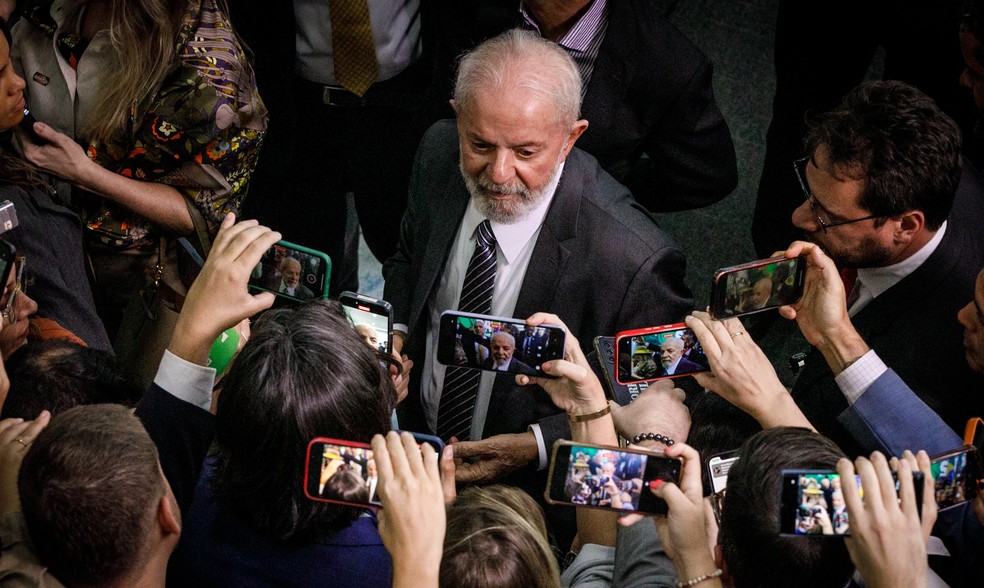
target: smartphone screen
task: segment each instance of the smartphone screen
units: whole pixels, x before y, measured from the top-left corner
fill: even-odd
[[[658,479],[678,483],[681,466],[680,460],[649,452],[560,441],[555,444],[549,472],[546,498],[548,502],[626,511],[635,511],[653,514],[664,514],[668,511],[666,503],[652,494],[647,487],[650,481]]]
[[[709,371],[708,361],[693,331],[681,323],[680,324],[621,332],[616,337],[616,378],[620,384],[630,384],[684,376],[699,372]]]
[[[935,497],[939,510],[943,510],[956,506],[974,498],[977,490],[976,479],[976,449],[972,447],[967,447],[961,450],[935,457],[931,461],[931,473],[935,482]]]
[[[844,536],[849,535],[850,523],[841,487],[840,475],[832,471],[782,471],[782,489],[780,509],[780,534],[789,535],[827,535]],[[923,473],[913,471],[913,481],[916,494],[916,506],[921,511],[923,480]],[[863,500],[864,492],[861,486],[860,476],[856,476],[856,481]],[[896,492],[899,484],[896,480]]]
[[[761,260],[738,266],[720,269],[715,275],[712,286],[711,303],[711,315],[717,319],[748,314],[775,308],[796,302],[802,295],[806,263],[801,256],[793,259],[779,258]]]
[[[307,462],[307,469],[305,473],[305,492],[309,499],[357,506],[379,508],[381,504],[378,497],[377,486],[378,481],[373,452],[369,444],[325,438],[318,438],[311,441],[308,447]]]
[[[728,476],[731,467],[739,459],[735,450],[724,454],[713,456],[707,462],[707,470],[711,485],[711,493],[717,493],[726,489]]]
[[[331,263],[328,255],[284,241],[280,241],[269,248],[252,272],[248,284],[251,289],[272,292],[278,296],[278,301],[285,300],[296,303],[308,300],[325,298],[327,294]]]
[[[392,307],[388,302],[364,295],[351,292],[343,292],[339,297],[339,301],[356,330],[369,346],[389,354],[392,348]]]
[[[563,358],[566,333],[562,327],[555,325],[527,326],[523,320],[447,311],[441,315],[437,357],[440,364],[541,377],[551,377],[542,372],[542,363]]]

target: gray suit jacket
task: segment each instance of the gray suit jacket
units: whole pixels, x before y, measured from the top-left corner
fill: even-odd
[[[685,261],[680,251],[631,196],[627,189],[604,172],[593,157],[575,148],[570,153],[552,203],[540,231],[517,301],[514,316],[525,318],[538,311],[554,312],[565,322],[587,353],[595,335],[613,335],[621,330],[676,322],[693,309],[692,295],[684,284]],[[439,121],[426,133],[418,151],[397,254],[384,264],[385,299],[393,304],[394,322],[406,324],[410,329],[404,351],[421,366],[426,340],[427,305],[445,265],[470,197],[458,170],[459,144],[454,121]],[[549,447],[553,440],[568,434],[566,419],[543,392],[517,387],[510,376],[498,376],[494,386],[484,429],[484,436],[525,431],[530,423],[539,422]],[[420,370],[412,372],[409,397],[398,407],[400,423],[408,430],[427,431],[420,396]]]

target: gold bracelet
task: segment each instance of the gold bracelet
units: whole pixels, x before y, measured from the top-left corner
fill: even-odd
[[[609,402],[603,409],[594,412],[580,415],[569,415],[569,419],[571,423],[585,422],[597,419],[607,415],[611,412],[611,406]]]

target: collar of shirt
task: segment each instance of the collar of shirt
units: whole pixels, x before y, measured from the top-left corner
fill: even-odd
[[[514,223],[506,224],[491,221],[490,225],[496,239],[498,253],[502,255],[506,264],[511,264],[517,257],[542,224],[553,198],[563,170],[563,161],[556,175],[550,184],[546,187],[545,196],[537,207],[528,213],[525,217]],[[468,228],[470,239],[474,241],[478,225],[485,221],[485,216],[477,209],[473,197],[469,203],[462,221],[462,226]]]
[[[607,0],[594,0],[589,8],[567,33],[556,41],[560,45],[571,52],[586,53],[591,47],[593,41],[607,24]],[[540,33],[540,29],[538,24],[527,10],[525,6],[521,1],[519,11],[525,24]]]
[[[947,222],[945,221],[930,241],[911,256],[895,264],[883,267],[858,269],[857,278],[871,294],[873,299],[883,293],[920,267],[932,254],[940,244],[947,228]]]

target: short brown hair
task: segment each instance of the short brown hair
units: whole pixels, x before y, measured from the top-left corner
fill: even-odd
[[[128,571],[143,566],[149,555],[145,546],[155,520],[156,506],[166,491],[156,448],[140,421],[125,407],[111,403],[76,407],[57,415],[31,445],[24,459],[18,481],[23,513],[30,537],[41,560],[59,580],[66,584],[85,585],[104,585],[120,578]]]

